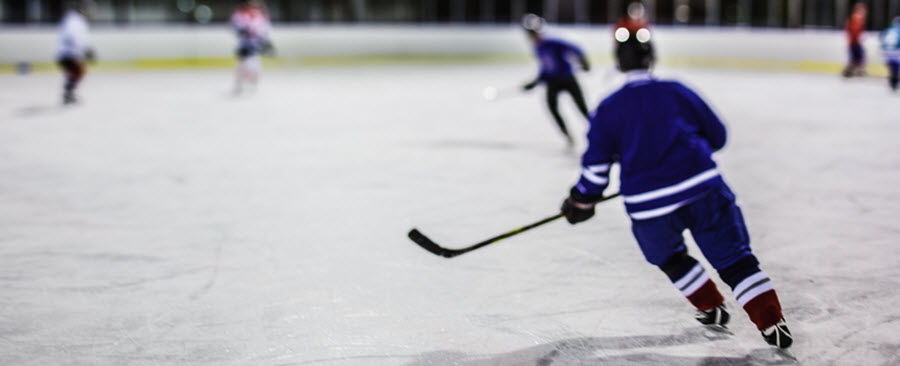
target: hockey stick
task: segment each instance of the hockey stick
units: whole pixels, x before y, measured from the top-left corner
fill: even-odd
[[[436,255],[447,258],[451,258],[480,248],[518,234],[566,216],[561,213],[546,218],[536,222],[510,231],[464,248],[454,249],[446,248],[439,245],[421,233],[418,229],[414,228],[408,233],[408,237],[414,242],[424,249]],[[612,199],[621,195],[617,193],[612,195],[604,197],[596,203]]]

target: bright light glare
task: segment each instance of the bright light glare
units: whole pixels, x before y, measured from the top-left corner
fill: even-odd
[[[213,16],[213,11],[209,6],[205,5],[201,5],[196,7],[194,14],[195,20],[201,23],[208,23],[212,20]]]
[[[677,6],[675,13],[675,17],[678,22],[682,23],[686,23],[690,21],[690,6],[684,4],[680,4],[682,5]]]
[[[650,39],[650,34],[649,30],[645,28],[641,28],[636,32],[636,36],[637,40],[641,43],[645,43],[649,41]]]
[[[619,42],[624,42],[628,40],[629,36],[629,32],[626,28],[622,27],[619,27],[615,32],[615,39]]]
[[[178,9],[182,12],[187,13],[191,11],[195,8],[196,4],[195,0],[177,0],[176,4]]]

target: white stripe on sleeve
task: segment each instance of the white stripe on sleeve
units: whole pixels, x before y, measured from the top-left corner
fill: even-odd
[[[599,185],[604,185],[608,183],[609,179],[606,177],[600,176],[595,173],[590,171],[586,167],[582,172],[582,176],[589,181],[594,184]]]

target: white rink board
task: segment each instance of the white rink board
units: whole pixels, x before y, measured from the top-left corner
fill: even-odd
[[[446,246],[463,246],[555,213],[579,171],[577,154],[566,152],[538,92],[489,104],[481,99],[482,87],[516,85],[532,76],[531,65],[285,69],[266,72],[258,94],[239,98],[229,97],[230,70],[88,74],[82,92],[85,102],[72,108],[58,107],[58,75],[0,76],[0,324],[0,365],[406,365],[787,365],[763,341],[726,289],[735,336],[707,333],[693,320],[690,306],[658,270],[643,262],[618,199],[600,206],[595,219],[574,227],[560,221],[451,260],[432,256],[404,237],[413,225]],[[746,215],[754,248],[777,287],[796,340],[794,350],[805,365],[896,365],[900,360],[898,233],[900,170],[898,95],[889,94],[883,79],[844,81],[836,76],[693,70],[663,70],[662,74],[682,78],[704,95],[729,126],[729,145],[715,157]],[[614,84],[598,70],[582,79],[592,104]],[[563,112],[575,132],[586,129],[565,97]]]
[[[297,57],[313,55],[345,55],[495,53],[504,54],[531,53],[521,29],[511,26],[463,27],[455,26],[275,26],[272,35],[279,57]],[[847,53],[843,32],[833,30],[783,30],[736,28],[698,28],[654,27],[660,56],[729,58],[784,61],[845,62]],[[102,61],[120,60],[220,57],[231,57],[237,44],[233,35],[226,25],[195,27],[180,26],[158,27],[134,27],[128,28],[96,26],[92,32],[92,41]],[[7,27],[0,30],[0,63],[53,61],[56,38],[55,28],[25,28]],[[591,27],[553,27],[550,32],[572,40],[581,45],[589,54],[606,55],[613,49],[610,25],[599,25]],[[870,32],[866,37],[866,46],[873,62],[879,62],[877,35]]]

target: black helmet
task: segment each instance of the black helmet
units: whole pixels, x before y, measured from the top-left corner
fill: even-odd
[[[641,69],[649,69],[655,59],[654,49],[651,40],[650,32],[647,28],[642,28],[632,31],[624,27],[616,29],[615,34],[616,46],[615,53],[619,69],[624,72]]]

